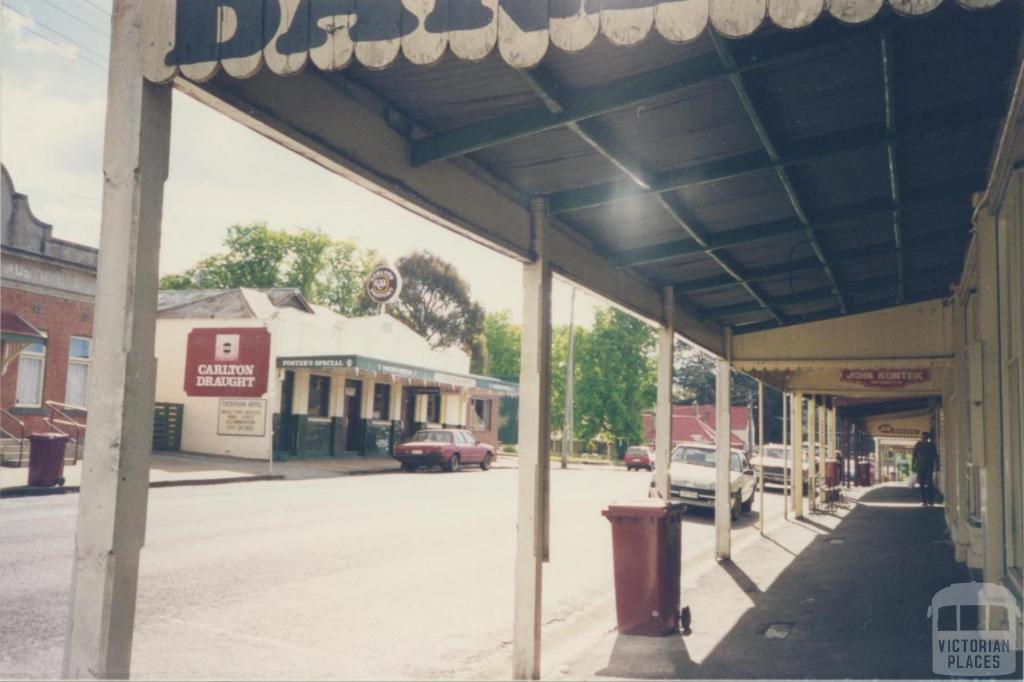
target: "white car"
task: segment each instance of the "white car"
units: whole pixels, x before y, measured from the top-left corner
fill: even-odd
[[[764,446],[764,457],[763,462],[760,454],[754,453],[750,459],[751,466],[756,470],[763,464],[763,485],[783,486],[786,481],[792,481],[793,468],[792,459],[792,447],[769,443]],[[807,447],[804,446],[804,463],[802,467],[805,493],[809,476],[807,464]]]
[[[671,497],[673,501],[684,502],[688,506],[714,508],[715,496],[716,464],[717,448],[711,443],[683,442],[674,448],[670,459],[670,475]],[[732,450],[730,465],[730,516],[735,521],[741,513],[750,512],[758,484],[756,474],[742,451]],[[654,479],[651,484],[651,496],[656,496]]]

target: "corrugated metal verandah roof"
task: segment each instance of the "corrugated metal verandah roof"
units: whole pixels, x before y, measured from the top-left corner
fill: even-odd
[[[970,231],[971,195],[984,188],[989,159],[1005,109],[1022,39],[1022,2],[1009,0],[982,12],[963,8],[997,3],[911,2],[731,2],[630,3],[603,1],[598,27],[612,26],[606,12],[652,12],[653,23],[636,35],[649,37],[624,50],[606,34],[581,51],[547,50],[548,27],[542,61],[530,70],[511,68],[501,47],[502,12],[497,12],[497,49],[478,61],[463,60],[450,31],[438,62],[430,68],[393,56],[368,69],[357,42],[354,61],[345,71],[323,72],[311,52],[294,54],[295,76],[279,79],[266,42],[243,73],[222,59],[179,66],[181,73],[254,110],[274,110],[276,101],[317,83],[365,90],[387,106],[387,123],[407,138],[410,164],[421,166],[463,157],[523,197],[546,195],[552,219],[583,237],[618,267],[628,268],[657,285],[673,285],[681,302],[700,316],[744,332],[944,297],[960,272]],[[725,40],[715,12],[762,8],[751,29],[782,13],[782,7],[818,9],[805,16],[820,19],[795,32],[767,25],[743,40]],[[701,29],[685,44],[663,39],[656,20],[669,6],[707,7],[714,31]],[[359,2],[272,2],[313,22],[325,6],[362,9]],[[481,3],[449,1],[449,14]],[[229,27],[227,44],[243,35],[238,25]],[[578,3],[543,2],[544,8],[578,7]],[[443,6],[406,0],[404,8]],[[389,48],[405,54],[404,36]],[[928,13],[908,19],[897,10]],[[167,68],[164,49],[157,68]],[[257,75],[263,59],[271,68]]]

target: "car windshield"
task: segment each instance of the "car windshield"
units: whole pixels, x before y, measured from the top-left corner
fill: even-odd
[[[765,457],[773,459],[783,459],[783,448],[766,448],[765,453]]]
[[[646,450],[644,448],[636,447],[632,447],[628,449],[626,454],[631,455],[641,455],[646,454]]]
[[[423,430],[418,432],[417,432],[411,440],[414,442],[436,442],[447,443],[451,442],[452,437],[450,432],[446,431],[432,430]]]
[[[683,446],[679,446],[673,452],[672,457],[672,461],[698,466],[713,468],[716,463],[716,451],[711,449]],[[741,461],[739,455],[733,451],[730,460],[730,468],[734,471],[741,471]]]

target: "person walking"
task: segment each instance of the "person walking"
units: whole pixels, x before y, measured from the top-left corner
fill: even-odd
[[[913,467],[916,472],[922,500],[922,506],[933,506],[935,494],[933,476],[939,465],[939,458],[937,450],[932,440],[930,431],[923,431],[920,439],[915,445],[913,451]]]

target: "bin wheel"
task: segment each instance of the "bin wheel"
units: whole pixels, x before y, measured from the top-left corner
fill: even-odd
[[[483,460],[480,465],[481,470],[486,471],[490,469],[492,464],[492,453],[487,452]]]
[[[740,489],[737,493],[730,508],[730,519],[733,521],[738,521],[742,507],[742,492]]]
[[[59,477],[56,482],[58,486],[63,487],[66,479],[63,477]]]
[[[451,458],[447,464],[443,466],[444,470],[450,472],[457,472],[460,467],[460,458],[458,454],[453,454]]]

